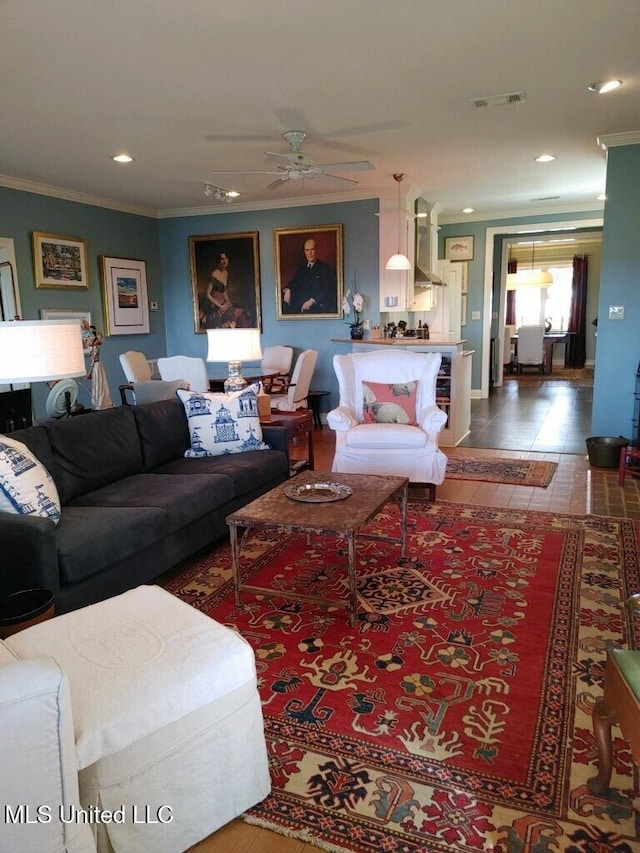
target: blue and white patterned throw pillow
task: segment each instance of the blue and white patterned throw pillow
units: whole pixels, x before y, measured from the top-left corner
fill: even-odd
[[[184,406],[189,425],[191,447],[185,451],[185,456],[193,458],[247,452],[245,451],[268,449],[268,445],[263,442],[259,416],[257,394],[260,386],[253,384],[242,391],[231,394],[221,394],[180,390],[176,392]]]
[[[43,465],[24,444],[6,435],[0,435],[0,512],[47,517],[57,524],[60,518],[60,501],[57,489],[52,477]]]

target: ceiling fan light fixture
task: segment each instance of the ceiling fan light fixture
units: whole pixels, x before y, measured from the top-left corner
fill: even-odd
[[[116,162],[123,164],[132,163],[134,158],[129,155],[125,153],[121,153],[116,155],[113,155],[111,159]]]
[[[622,81],[618,79],[612,79],[604,81],[594,82],[587,87],[588,91],[598,94],[605,94],[618,88],[622,85]]]
[[[405,173],[394,173],[392,178],[397,182],[398,190],[398,204],[397,208],[398,224],[398,251],[390,257],[385,264],[385,269],[398,271],[411,270],[412,266],[407,256],[400,252],[400,246],[401,223],[400,208],[400,183],[405,177]]]

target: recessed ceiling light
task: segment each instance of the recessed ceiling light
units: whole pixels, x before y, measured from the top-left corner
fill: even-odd
[[[617,79],[597,82],[592,83],[587,87],[589,91],[599,94],[603,94],[614,90],[622,85],[622,81]]]
[[[474,212],[474,209],[470,207],[465,207],[467,208],[463,208],[461,212],[466,214],[470,214]]]
[[[428,214],[425,212],[421,212],[416,215],[416,218],[427,218]]]
[[[555,155],[549,154],[542,154],[535,158],[536,162],[547,163],[545,162],[550,162],[556,159]]]
[[[124,153],[112,156],[113,160],[119,163],[128,163],[133,162],[134,158]]]

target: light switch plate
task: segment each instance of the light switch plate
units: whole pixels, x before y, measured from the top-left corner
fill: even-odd
[[[156,301],[151,301],[150,304],[150,310],[153,311],[158,311],[159,309],[158,302]]]
[[[480,315],[481,317],[480,311],[472,311],[471,314],[471,319],[474,320],[480,320]]]
[[[620,320],[624,319],[624,306],[609,306],[609,320]]]

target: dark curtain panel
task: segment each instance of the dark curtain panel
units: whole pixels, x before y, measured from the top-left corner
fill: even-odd
[[[573,261],[573,272],[571,306],[567,332],[572,333],[568,335],[565,347],[565,367],[581,368],[585,366],[586,356],[586,322],[588,255],[575,255]]]
[[[505,325],[517,325],[516,320],[516,290],[507,290],[506,295],[506,304]],[[517,260],[508,260],[507,273],[509,274],[513,274],[517,273]]]

